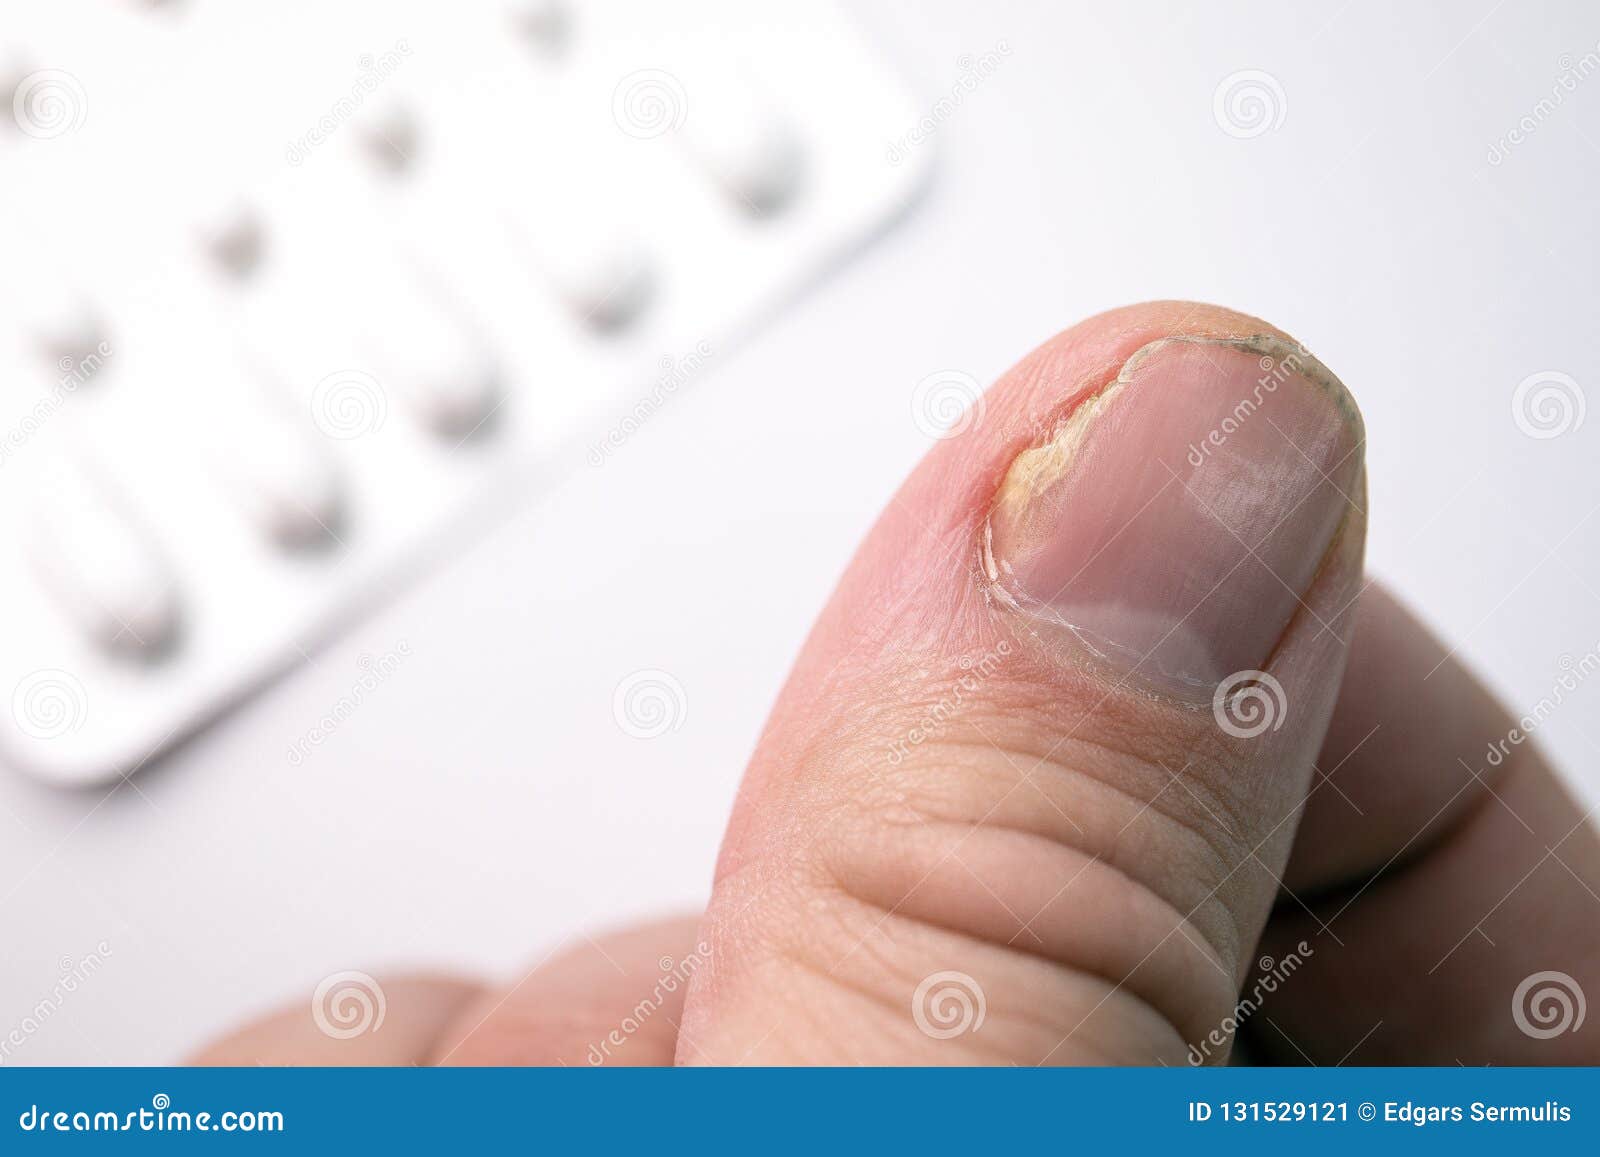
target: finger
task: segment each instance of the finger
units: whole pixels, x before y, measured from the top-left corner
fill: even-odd
[[[672,1064],[685,990],[690,978],[706,959],[696,942],[697,918],[677,918],[619,931],[595,938],[585,937],[541,963],[514,984],[485,991],[458,1012],[438,1038],[432,1052],[434,1063],[449,1065],[535,1065],[648,1066]]]
[[[1376,871],[1417,857],[1485,800],[1485,782],[1498,774],[1494,767],[1479,777],[1488,743],[1505,735],[1510,720],[1491,694],[1381,584],[1369,583],[1358,605],[1347,672],[1319,761],[1286,875],[1286,883],[1302,895],[1360,882]]]
[[[734,808],[703,933],[711,959],[692,984],[678,1054],[680,1061],[1182,1062],[1189,1044],[1230,1010],[1274,894],[1340,678],[1346,611],[1358,588],[1364,521],[1361,423],[1345,390],[1315,359],[1258,320],[1211,307],[1162,302],[1101,315],[1053,339],[998,382],[961,435],[940,442],[912,475],[868,537],[808,640],[762,738]]]
[[[1270,925],[1262,950],[1275,964],[1297,957],[1293,978],[1266,995],[1251,1037],[1269,1054],[1291,1062],[1569,1064],[1600,1062],[1600,1019],[1586,1016],[1587,997],[1600,993],[1600,841],[1591,822],[1526,738],[1578,681],[1600,666],[1593,651],[1556,682],[1551,695],[1520,719],[1504,708],[1402,606],[1377,589],[1363,596],[1348,672],[1321,763],[1328,777],[1314,784],[1286,879],[1304,897],[1322,894],[1308,912],[1292,903]]]
[[[479,993],[479,986],[463,980],[436,976],[399,977],[380,982],[361,974],[352,974],[349,985],[318,989],[318,994],[241,1028],[202,1049],[189,1063],[205,1066],[385,1066],[423,1063],[446,1024]]]

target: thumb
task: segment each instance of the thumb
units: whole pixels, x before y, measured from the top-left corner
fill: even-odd
[[[735,805],[702,934],[710,963],[694,977],[677,1056],[688,1063],[1170,1063],[1223,1059],[1228,1020],[1274,897],[1339,683],[1362,560],[1364,485],[1361,420],[1343,386],[1311,356],[1262,322],[1213,307],[1163,302],[1106,313],[1054,338],[1004,377],[921,463],[865,542],[814,629],[766,728]]]

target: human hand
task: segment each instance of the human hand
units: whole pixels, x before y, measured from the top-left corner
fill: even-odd
[[[706,914],[580,941],[509,986],[424,977],[384,980],[381,1031],[334,1034],[304,1003],[207,1048],[202,1063],[696,1064],[787,1063],[1222,1063],[1240,1034],[1256,1057],[1295,1063],[1571,1064],[1600,1062],[1600,1026],[1582,1021],[1583,992],[1600,992],[1600,840],[1508,713],[1390,596],[1364,581],[1365,439],[1355,403],[1318,361],[1266,323],[1211,306],[1158,302],[1103,314],[1055,337],[1012,369],[921,463],[873,529],[814,628],[766,728],[737,799]]]

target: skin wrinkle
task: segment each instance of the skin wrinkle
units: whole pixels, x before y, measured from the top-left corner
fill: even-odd
[[[1050,746],[1026,742],[1031,736],[1077,730],[1088,716],[1071,710],[1072,727],[1051,714],[1060,705],[1038,695],[1037,688],[1047,676],[1022,671],[1017,679],[990,688],[991,695],[1008,706],[1000,716],[976,705],[971,714],[950,722],[950,734],[940,736],[929,745],[947,749],[969,748],[983,757],[998,745],[1007,755],[1087,777],[1099,786],[1124,794],[1141,807],[1152,807],[1192,832],[1199,832],[1219,865],[1232,865],[1249,852],[1249,844],[1222,842],[1205,834],[1213,821],[1206,809],[1223,817],[1230,832],[1248,831],[1249,800],[1228,789],[1241,783],[1224,772],[1233,757],[1226,742],[1207,731],[1187,742],[1173,742],[1180,730],[1171,726],[1148,726],[1141,712],[1116,711],[1108,701],[1099,711],[1114,711],[1117,717],[1110,726],[1099,726]],[[1119,775],[1096,775],[1081,768],[1106,765],[1147,774],[1153,785],[1148,796],[1111,782]],[[1193,802],[1188,791],[1198,794],[1200,811],[1191,818],[1169,809],[1169,796],[1181,806]],[[1081,748],[1078,758],[1070,761],[1060,756],[1056,748]],[[1165,766],[1150,763],[1149,754],[1163,750]],[[1182,785],[1172,782],[1174,772],[1181,772]]]
[[[894,794],[896,805],[914,807],[904,788],[929,779],[927,768],[936,767],[944,754],[970,750],[978,759],[960,761],[961,766],[982,768],[999,741],[1001,750],[1027,764],[1044,764],[1058,774],[1080,775],[1100,789],[1126,797],[1137,809],[1147,808],[1169,819],[1207,847],[1219,878],[1249,853],[1248,844],[1220,842],[1222,837],[1208,834],[1211,818],[1206,809],[1226,816],[1233,831],[1246,831],[1239,801],[1212,789],[1212,783],[1230,781],[1221,771],[1226,756],[1191,748],[1184,778],[1190,789],[1200,793],[1201,800],[1192,816],[1170,810],[1190,800],[1188,791],[1172,782],[1172,773],[1185,765],[1176,758],[1182,747],[1174,745],[1170,769],[1151,764],[1135,749],[1151,750],[1157,737],[1124,728],[1112,728],[1107,735],[1087,734],[1070,741],[1080,754],[1071,761],[1013,739],[1039,733],[1024,704],[1000,717],[992,717],[981,707],[973,707],[981,723],[974,731],[972,718],[952,720],[949,732],[917,748],[909,761],[871,775],[873,784]],[[866,737],[888,728],[866,728],[840,737],[838,751],[860,750]],[[1148,794],[1123,787],[1113,780],[1134,771],[1151,781]],[[807,759],[837,765],[832,741],[810,752]],[[907,714],[920,721],[925,713],[900,702],[881,713],[887,718]],[[990,689],[1003,702],[1025,704],[1018,694],[1006,690],[1008,684]],[[857,802],[870,805],[870,800],[847,797],[828,809],[831,816]],[[1083,770],[1110,764],[1103,775]],[[1018,692],[1031,684],[1024,680]],[[895,733],[905,734],[903,725]]]
[[[920,929],[940,937],[953,937],[975,946],[1025,958],[1101,985],[1143,1008],[1150,1019],[1166,1027],[1179,1043],[1185,1043],[1172,1018],[1118,978],[1017,946],[998,944],[957,927],[901,911],[891,910],[875,900],[842,890],[838,895],[856,906],[871,919],[875,933],[892,940],[907,928]],[[903,1023],[905,1008],[899,987],[909,992],[921,978],[896,964],[885,970],[905,982],[901,985],[887,985],[877,982],[855,982],[842,976],[837,965],[825,969],[808,955],[809,943],[783,953],[786,961],[821,981],[855,995],[896,1017],[896,1023]],[[1046,1010],[1030,1008],[1026,1011],[1030,1026],[1049,1028],[1053,1034],[1061,1031],[1059,1025],[1046,1023],[1042,1016]],[[976,1046],[986,1053],[990,1052],[975,1034],[963,1039],[964,1047]],[[963,958],[958,948],[949,954],[954,958]],[[871,941],[870,935],[860,941],[864,944]],[[887,963],[880,953],[876,958]],[[991,1006],[991,1016],[998,1012]]]
[[[1153,1008],[1161,997],[1181,992],[1184,999],[1173,1003],[1194,1003],[1196,1009],[1185,1009],[1186,1016],[1176,1016],[1170,1008],[1163,1016],[1174,1026],[1182,1019],[1200,1030],[1218,1020],[1231,1005],[1231,990],[1225,986],[1214,991],[1165,983],[1149,966],[1156,953],[1169,947],[1188,957],[1192,952],[1200,966],[1191,971],[1210,978],[1229,974],[1215,947],[1195,922],[1110,861],[1084,856],[1081,871],[1062,872],[1061,878],[1101,901],[1122,920],[1132,906],[1127,902],[1109,903],[1119,892],[1136,893],[1155,900],[1162,916],[1170,917],[1171,925],[1155,924],[1111,950],[1117,956],[1134,961],[1131,967],[1119,970],[1110,963],[1074,951],[1070,946],[1046,947],[1056,938],[1039,935],[1048,911],[1061,897],[1055,895],[1030,920],[1028,928],[1043,944],[1016,934],[1005,942],[978,928],[904,906],[921,884],[895,906],[847,885],[847,896],[892,915],[956,934],[974,942],[1017,953],[1105,982],[1110,987],[1121,985]],[[1003,837],[1020,837],[1024,845],[1041,837],[1021,829],[988,829]],[[1209,1002],[1217,1006],[1211,1012],[1196,1011]],[[1170,968],[1180,975],[1189,970]]]
[[[969,818],[941,821],[961,835],[986,835],[1041,840],[1051,849],[1076,855],[1084,861],[1097,860],[1111,874],[1105,878],[1091,872],[1084,887],[1119,882],[1124,887],[1156,901],[1159,910],[1171,916],[1172,928],[1164,932],[1154,928],[1133,937],[1125,949],[1128,959],[1136,964],[1126,975],[1116,976],[1084,960],[1040,952],[1027,945],[1000,945],[972,928],[939,922],[926,917],[915,917],[987,944],[1035,955],[1077,972],[1097,976],[1113,984],[1128,981],[1148,955],[1188,927],[1194,930],[1194,939],[1183,935],[1189,949],[1197,949],[1196,938],[1211,955],[1212,969],[1202,975],[1228,971],[1222,961],[1232,959],[1243,936],[1230,907],[1218,894],[1209,894],[1187,913],[1163,894],[1157,881],[1137,878],[1126,868],[1066,838],[1004,827],[991,819],[979,825]],[[912,890],[898,897],[871,893],[872,881],[884,876],[889,860],[883,859],[887,851],[878,840],[860,838],[855,832],[844,831],[830,844],[836,851],[821,866],[834,886],[850,898],[888,912],[903,902],[947,860],[934,849],[907,848],[902,852],[920,863],[932,860],[932,865]],[[1226,917],[1233,943],[1218,945],[1214,929],[1209,930],[1194,919],[1199,909],[1218,908]],[[1209,1025],[1221,1014],[1190,1013],[1180,1018],[1196,1025]],[[1231,1002],[1231,994],[1187,992],[1183,995],[1205,1005],[1207,996]],[[859,832],[881,830],[881,817],[864,814]],[[1128,911],[1127,903],[1106,903],[1113,911]],[[1022,864],[1038,858],[1025,852],[1016,858]],[[913,915],[901,910],[898,915]]]
[[[1205,1010],[1205,995],[1155,983],[1148,991],[1133,979],[1150,959],[1149,954],[1123,976],[1091,961],[1054,954],[1027,942],[999,943],[959,924],[938,919],[938,915],[907,911],[901,907],[887,907],[881,901],[849,889],[842,895],[883,918],[877,930],[893,925],[918,927],[1009,955],[1016,955],[1071,974],[1136,1001],[1180,1039],[1185,1039],[1177,1024],[1191,1020],[1197,1027],[1213,1023],[1219,1016]],[[1188,922],[1178,915],[1178,924],[1157,943],[1173,944],[1177,937],[1186,940],[1179,953],[1196,947],[1176,930]],[[1162,1008],[1157,1002],[1158,995],[1180,995],[1179,1008]],[[1232,991],[1214,993],[1220,1007],[1232,1008]],[[1139,885],[1117,871],[1117,878],[1137,889]],[[1194,996],[1194,1008],[1180,1007]],[[1201,975],[1222,975],[1215,969]],[[952,951],[952,957],[962,960],[962,955]]]
[[[1045,666],[1028,665],[986,684],[968,707],[947,721],[951,734],[936,737],[940,744],[960,743],[981,751],[998,745],[1005,753],[1039,763],[1054,753],[1043,744],[1018,741],[1062,731],[1070,737],[1051,746],[1075,743],[1152,771],[1149,753],[1159,751],[1168,767],[1160,772],[1158,787],[1187,763],[1186,783],[1203,790],[1203,804],[1224,815],[1235,829],[1242,830],[1241,800],[1224,790],[1231,778],[1221,772],[1235,757],[1227,742],[1207,731],[1188,736],[1184,724],[1194,714],[1189,703],[1170,704],[1183,712],[1182,718],[1150,720],[1147,706],[1135,711],[1116,701],[1116,684],[1093,675],[1086,679],[1080,696],[1095,706],[1092,711],[1065,706],[1058,692],[1047,696],[1039,690],[1060,677]],[[885,750],[954,696],[966,672],[959,670],[935,679],[913,673],[913,662],[908,655],[902,675],[892,683],[897,692],[880,704],[864,704],[819,733],[820,742],[808,752],[808,759],[825,758],[828,750]],[[952,662],[945,655],[929,655],[924,670]],[[1005,703],[1005,711],[997,714],[986,705],[989,700]],[[1015,652],[1003,662],[1017,663]]]
[[[1222,896],[1207,889],[1193,902],[1173,898],[1136,874],[1138,866],[1158,863],[1153,857],[1124,856],[1118,851],[1129,843],[1127,832],[1119,832],[1112,836],[1105,852],[1098,854],[1064,843],[1056,833],[1042,831],[1019,822],[990,820],[984,822],[983,829],[998,834],[1041,841],[1053,849],[1075,851],[1088,861],[1093,860],[1125,879],[1130,887],[1137,888],[1154,897],[1176,921],[1186,922],[1195,928],[1200,939],[1219,960],[1231,959],[1243,941],[1244,934],[1231,907]],[[974,831],[970,820],[926,812],[919,822],[928,827],[946,826],[967,831]],[[1222,928],[1208,927],[1211,922],[1198,922],[1195,917],[1217,912],[1222,918]],[[1169,820],[1175,828],[1189,838],[1196,838],[1192,829],[1159,813],[1155,818]],[[1219,869],[1215,877],[1221,879],[1228,874]],[[1159,845],[1162,840],[1154,839],[1152,843]]]
[[[1249,848],[1241,846],[1222,847],[1217,839],[1207,834],[1205,822],[1168,811],[1161,801],[1179,789],[1174,788],[1147,796],[1112,782],[1114,777],[1094,775],[1075,763],[1052,759],[1045,763],[1059,779],[1073,779],[1075,789],[1103,793],[1103,798],[1126,801],[1129,821],[1146,816],[1167,822],[1192,845],[1184,847],[1186,856],[1199,847],[1208,852],[1214,879],[1226,877],[1230,866],[1248,857]],[[1123,825],[1100,847],[1080,847],[1054,830],[1016,824],[990,816],[979,824],[969,817],[940,813],[924,805],[914,793],[902,793],[899,802],[916,812],[919,819],[936,822],[963,823],[972,827],[995,827],[1024,832],[1089,855],[1097,855],[1110,865],[1128,871],[1141,862],[1136,856],[1125,861],[1114,854],[1116,848],[1127,841],[1131,826]],[[973,766],[962,765],[960,775],[983,774],[991,765],[979,761]],[[986,741],[961,744],[985,756],[992,748]],[[1132,881],[1161,896],[1154,882],[1130,877]],[[1160,896],[1178,915],[1186,902]],[[1004,776],[1010,764],[993,767],[996,775]],[[1007,777],[1000,782],[1008,790],[1016,785]],[[1081,762],[1089,767],[1098,762],[1090,758]],[[1053,806],[1044,818],[1057,814]],[[941,747],[949,748],[952,744],[941,740]],[[1029,784],[1042,793],[1043,788]]]
[[[1076,852],[1085,864],[1097,864],[1120,877],[1130,888],[1139,890],[1152,897],[1176,923],[1188,923],[1196,928],[1196,932],[1216,963],[1221,964],[1227,957],[1194,921],[1192,915],[1186,915],[1183,908],[1137,877],[1113,856],[1097,855],[1063,843],[1056,836],[1022,825],[989,821],[976,829],[969,820],[928,814],[916,825],[900,825],[903,831],[917,832],[925,828],[947,827],[963,832],[982,831],[1015,838],[1025,842],[1037,840],[1046,844],[1054,851]],[[843,882],[836,871],[833,877],[848,894],[858,896],[858,889]],[[1200,906],[1212,905],[1225,909],[1226,905],[1214,896],[1202,899]],[[1072,879],[1077,873],[1068,873],[1066,879]],[[1236,943],[1229,948],[1236,950]]]
[[[1076,776],[1095,785],[1095,789],[1129,800],[1131,813],[1144,809],[1206,848],[1217,891],[1198,900],[1200,911],[1184,919],[1183,912],[1197,904],[1171,897],[1159,874],[1143,880],[1130,875],[1142,866],[1159,868],[1162,861],[1118,855],[1117,847],[1130,845],[1132,833],[1118,830],[1101,845],[1078,846],[1069,832],[1064,842],[1054,833],[1034,833],[1085,854],[1100,854],[1102,861],[1170,908],[1175,922],[1183,918],[1219,959],[1227,959],[1248,937],[1228,899],[1250,848],[1222,841],[1221,833],[1212,833],[1206,808],[1228,817],[1232,831],[1245,831],[1240,802],[1210,785],[1230,782],[1225,775],[1203,771],[1213,760],[1219,768],[1226,764],[1226,753],[1206,754],[1183,774],[1189,789],[1200,792],[1204,802],[1189,817],[1171,810],[1189,803],[1189,792],[1172,781],[1172,773],[1185,765],[1175,759],[1184,745],[1174,744],[1170,770],[1149,764],[1139,753],[1172,743],[1169,730],[1143,726],[1142,712],[1113,711],[1130,724],[1098,728],[1113,745],[1084,736],[1073,743],[1086,749],[1070,763],[1056,757],[1045,761],[1049,772]],[[951,722],[952,733],[915,750],[915,756],[899,767],[871,774],[868,788],[822,804],[833,836],[820,849],[854,842],[833,823],[842,814],[854,812],[843,831],[870,833],[878,823],[894,823],[886,802],[897,812],[918,812],[919,803],[905,788],[934,779],[925,770],[956,748],[965,747],[982,759],[993,755],[996,735],[1005,750],[1035,764],[1047,753],[1006,739],[1018,732],[1025,736],[1053,730],[1029,722],[1036,709],[1047,717],[1052,703],[1029,700],[1046,674],[1023,670],[1017,678],[990,685],[985,692],[1012,708],[998,719],[982,715],[997,727],[994,736],[973,735],[965,719]],[[903,674],[891,684],[900,690],[847,714],[832,727],[818,728],[800,761],[811,766],[840,766],[837,753],[887,748],[879,736],[905,734],[907,719],[918,721],[957,685],[959,673],[930,683],[921,672],[952,662],[946,655],[933,654],[918,662],[908,655],[893,668]],[[1096,775],[1083,768],[1101,768],[1108,753],[1125,774],[1136,767],[1150,782],[1144,793],[1119,785],[1112,770]],[[1193,917],[1217,909],[1225,920],[1223,926]],[[886,794],[888,800],[872,798],[873,790]]]

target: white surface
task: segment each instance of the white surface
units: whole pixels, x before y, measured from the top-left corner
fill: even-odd
[[[987,381],[1055,329],[1112,304],[1169,295],[1211,299],[1263,314],[1303,338],[1359,395],[1371,433],[1371,561],[1516,705],[1547,695],[1563,654],[1578,658],[1600,641],[1600,519],[1592,518],[1600,413],[1563,438],[1532,440],[1511,419],[1516,384],[1543,369],[1569,373],[1600,407],[1594,196],[1600,164],[1600,76],[1584,80],[1501,165],[1487,164],[1489,147],[1552,90],[1563,54],[1594,52],[1600,29],[1578,3],[1525,13],[1487,1],[1408,13],[1390,5],[1166,7],[878,1],[864,7],[931,103],[958,84],[957,58],[1008,43],[1012,53],[937,129],[942,171],[919,214],[769,331],[670,402],[606,461],[474,547],[228,722],[112,794],[62,795],[11,776],[0,781],[0,914],[10,932],[0,967],[0,1030],[50,993],[60,964],[107,943],[112,954],[8,1062],[165,1062],[249,1012],[308,995],[329,972],[421,964],[507,971],[583,930],[703,900],[721,827],[742,765],[795,650],[862,532],[928,443],[911,419],[910,392],[927,373],[953,368]],[[641,667],[670,671],[687,697],[683,726],[651,741],[629,738],[612,721],[613,688]],[[1213,94],[1222,78],[1246,68],[1271,71],[1285,92],[1283,123],[1253,140],[1227,137],[1213,120]],[[1585,686],[1541,729],[1540,741],[1597,797],[1600,688]],[[393,652],[404,639],[411,653],[309,760],[291,768],[284,753],[359,677],[358,656]]]

